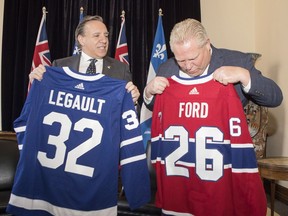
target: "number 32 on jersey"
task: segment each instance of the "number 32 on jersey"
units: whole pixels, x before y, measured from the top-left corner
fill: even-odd
[[[83,165],[77,163],[78,158],[84,156],[88,152],[100,144],[102,139],[103,133],[103,128],[100,122],[94,119],[82,118],[73,125],[68,115],[61,113],[55,112],[51,112],[45,116],[43,120],[43,124],[52,126],[56,122],[60,123],[61,127],[58,136],[49,135],[47,145],[54,145],[56,148],[54,157],[52,158],[47,157],[47,153],[45,152],[39,151],[37,157],[41,165],[48,168],[55,169],[59,167],[63,164],[65,164],[65,171],[81,175],[92,177],[94,172],[94,167],[87,166]],[[91,137],[87,139],[83,142],[79,144],[73,149],[68,152],[66,160],[65,162],[66,149],[67,149],[65,142],[69,139],[72,128],[75,131],[83,132],[87,128],[92,130]],[[139,123],[135,111],[129,110],[122,114],[122,118],[126,121],[125,128],[128,130],[132,130],[138,127]]]

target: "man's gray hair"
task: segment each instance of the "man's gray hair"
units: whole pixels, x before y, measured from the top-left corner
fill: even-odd
[[[78,40],[78,36],[80,35],[84,36],[84,29],[87,22],[92,21],[99,21],[103,23],[104,23],[103,18],[100,16],[96,15],[94,16],[85,16],[82,20],[78,25],[75,31],[75,40],[79,49],[81,49],[81,45]]]
[[[170,46],[172,53],[174,49],[174,46],[180,43],[184,43],[192,39],[195,39],[199,45],[199,47],[201,47],[205,45],[208,39],[208,36],[205,29],[202,24],[198,21],[194,19],[190,18],[188,18],[176,24],[175,25],[172,30],[170,36]]]

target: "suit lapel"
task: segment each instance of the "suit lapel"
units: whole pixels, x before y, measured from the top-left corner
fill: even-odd
[[[211,45],[212,49],[212,54],[209,68],[208,70],[208,74],[210,74],[214,72],[215,70],[223,65],[223,61],[222,56],[218,49]]]
[[[113,62],[109,60],[111,59],[104,57],[103,60],[103,69],[102,73],[106,75],[110,75],[112,73],[113,69]]]
[[[76,55],[71,57],[70,60],[69,65],[70,65],[69,67],[77,71],[79,71],[80,63],[81,53],[80,55]]]

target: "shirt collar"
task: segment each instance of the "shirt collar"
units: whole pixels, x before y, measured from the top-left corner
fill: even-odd
[[[92,58],[94,58],[90,56],[86,54],[86,53],[82,51],[81,56],[81,57],[84,61],[88,61]],[[102,63],[103,62],[103,58],[99,59],[97,59],[97,62]]]

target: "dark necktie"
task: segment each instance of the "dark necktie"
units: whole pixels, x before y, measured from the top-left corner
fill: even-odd
[[[86,71],[86,74],[96,74],[96,68],[95,63],[98,61],[95,59],[90,59],[91,62],[90,63]]]

